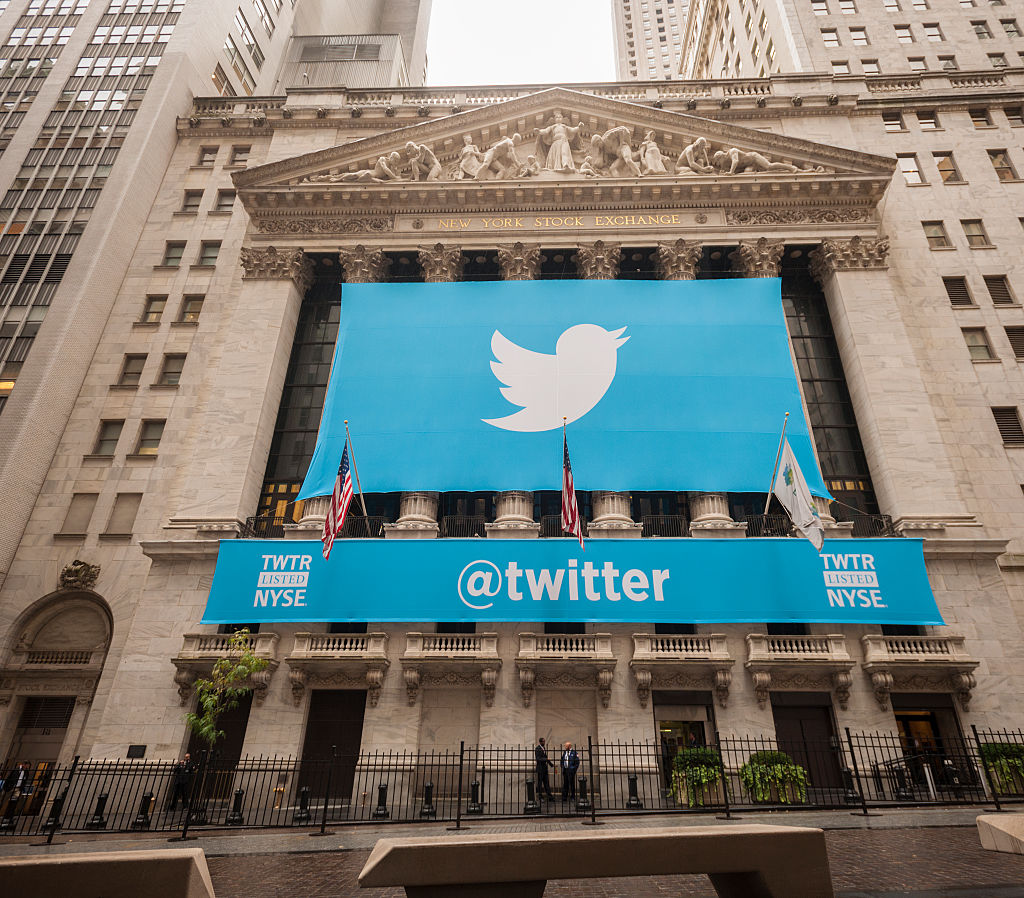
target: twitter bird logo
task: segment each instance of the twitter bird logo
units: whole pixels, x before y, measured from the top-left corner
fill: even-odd
[[[617,351],[630,337],[621,337],[626,327],[611,332],[595,324],[579,324],[565,330],[557,340],[554,355],[535,352],[517,345],[495,330],[491,339],[491,349],[496,360],[490,363],[494,375],[504,386],[500,391],[504,398],[522,410],[501,418],[481,420],[485,423],[504,430],[520,432],[538,432],[556,429],[562,425],[563,417],[570,423],[581,418],[594,408],[606,393],[616,374]]]

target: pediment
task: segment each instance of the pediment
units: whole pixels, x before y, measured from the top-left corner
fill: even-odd
[[[618,180],[668,183],[712,178],[743,181],[855,176],[889,180],[895,165],[889,158],[749,128],[712,119],[583,93],[563,88],[554,88],[494,105],[436,119],[239,172],[233,177],[238,188],[247,192],[285,188],[406,189],[415,182],[417,189],[436,189],[441,185],[482,188],[512,181],[528,186],[546,182],[595,182]]]

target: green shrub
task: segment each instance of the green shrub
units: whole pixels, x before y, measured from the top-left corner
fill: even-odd
[[[776,798],[780,803],[789,804],[791,799],[791,791],[795,794],[797,802],[804,803],[807,799],[807,775],[805,769],[794,762],[784,751],[760,751],[751,754],[740,770],[740,777],[748,793],[755,802],[767,803]]]
[[[988,768],[994,790],[1000,794],[1020,794],[1024,789],[1024,745],[1004,742],[991,742],[980,744],[980,752]]]
[[[713,750],[705,747],[689,747],[680,749],[673,760],[673,769],[678,772],[684,772],[690,769],[700,767],[710,767],[720,771],[722,767],[721,757]]]

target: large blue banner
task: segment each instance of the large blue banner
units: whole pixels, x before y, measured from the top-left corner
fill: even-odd
[[[832,623],[943,624],[927,579],[920,539],[829,540],[820,555],[803,539],[694,539],[590,540],[584,553],[573,539],[527,540],[337,540],[329,562],[324,562],[318,541],[223,540],[203,623],[363,621],[498,621],[693,622],[697,623],[806,621]]]
[[[318,441],[300,497],[330,494],[340,461],[348,418],[362,487],[365,491],[559,489],[561,481],[561,425],[566,417],[576,485],[581,489],[764,492],[768,489],[784,414],[790,412],[787,436],[813,493],[827,495],[812,449],[793,365],[777,278],[698,281],[596,281],[582,280],[344,285],[340,330]]]

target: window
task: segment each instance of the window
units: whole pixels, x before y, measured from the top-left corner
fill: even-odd
[[[250,146],[234,146],[231,148],[230,161],[230,165],[234,166],[239,165],[246,165],[248,161],[251,148]]]
[[[913,154],[897,155],[899,167],[903,174],[904,178],[906,184],[911,185],[921,184],[925,183],[919,168],[917,156]]]
[[[983,128],[992,126],[992,121],[989,112],[987,108],[969,108],[968,112],[973,124],[975,128]]]
[[[1005,54],[1001,53],[992,53],[987,55],[990,63],[993,68],[1004,68],[1008,67],[1008,63]]]
[[[141,493],[117,493],[104,536],[130,536],[133,528],[142,497]]]
[[[98,497],[98,493],[74,493],[60,532],[64,535],[84,535],[88,529]]]
[[[863,73],[866,75],[875,75],[880,73],[880,67],[877,59],[863,59],[861,62]]]
[[[1007,326],[1004,329],[1014,354],[1016,360],[1024,360],[1024,326]]]
[[[827,15],[829,12],[827,0],[812,0],[812,9],[815,15]],[[748,23],[747,32],[749,36],[750,30],[749,26],[750,20],[750,16],[748,15],[747,23]]]
[[[935,152],[933,157],[942,182],[947,183],[963,183],[962,177],[957,167],[952,153],[948,152]]]
[[[959,0],[959,3],[962,8],[974,8],[976,5],[975,0]]]
[[[883,0],[883,5],[886,10],[890,12],[894,12],[902,10],[899,1],[899,0]]]
[[[898,25],[894,27],[897,39],[900,43],[907,44],[914,42],[914,40],[910,25]]]
[[[1006,150],[1001,149],[999,150],[988,150],[988,155],[999,180],[1004,181],[1011,181],[1017,179],[1017,175]]]
[[[165,307],[167,298],[166,296],[147,296],[145,301],[140,323],[154,324],[159,322]]]
[[[860,27],[855,28],[851,26],[850,30],[850,34],[853,45],[858,46],[865,46],[869,44],[866,28]]]
[[[175,242],[166,242],[164,256],[161,264],[165,267],[171,267],[175,268],[179,267],[186,246],[185,242]]]
[[[981,220],[960,220],[967,242],[970,247],[987,247],[991,246],[990,242]]]
[[[1012,38],[1016,38],[1021,36],[1021,32],[1016,19],[1005,19],[1004,20],[1000,20],[1006,35]]]
[[[986,332],[984,328],[962,328],[963,337],[968,348],[971,360],[991,360],[995,358],[987,338]]]
[[[897,111],[886,111],[882,113],[883,124],[886,132],[897,132],[906,130],[901,112]]]
[[[210,77],[218,94],[222,96],[236,96],[237,94],[228,77],[220,65],[218,63]]]
[[[999,433],[1005,445],[1024,445],[1024,435],[1018,410],[1016,407],[992,407],[992,411]]]
[[[165,354],[163,363],[157,384],[164,386],[177,386],[180,382],[181,375],[186,358],[186,354]]]
[[[123,363],[119,378],[117,382],[119,386],[136,386],[140,383],[141,375],[147,359],[147,354],[125,354]]]
[[[101,422],[100,428],[93,451],[93,455],[106,456],[113,456],[124,424],[124,420],[107,420]]]
[[[223,49],[231,64],[232,68],[241,81],[243,91],[250,96],[254,92],[255,82],[241,55],[236,43],[230,34],[225,37]]]
[[[850,68],[847,60],[841,61],[832,61],[831,66],[833,75],[846,75],[850,73]]]
[[[929,111],[917,111],[916,116],[921,130],[938,130],[940,127],[935,110]]]
[[[927,23],[922,26],[927,40],[933,42],[942,42],[944,39],[939,23]]]
[[[1018,106],[1016,107],[1005,107],[1004,112],[1011,127],[1024,127],[1024,107]]]
[[[927,70],[927,65],[924,57],[908,57],[908,67],[913,72],[922,72]]]
[[[839,0],[839,7],[842,14],[855,14],[857,10],[854,0]]]
[[[955,71],[959,70],[959,66],[955,56],[951,55],[946,56],[939,56],[938,58],[940,69],[946,71]]]
[[[218,152],[219,147],[213,146],[204,146],[200,148],[197,164],[204,167],[213,166]]]
[[[203,193],[203,190],[186,190],[184,193],[183,203],[180,211],[186,213],[197,213],[199,208]]]
[[[253,5],[258,16],[268,36],[271,36],[274,30],[274,22],[263,0],[253,0]]]
[[[232,210],[236,195],[235,190],[221,190],[217,193],[214,211],[219,212],[229,212]]]
[[[942,278],[944,286],[952,306],[973,306],[974,302],[969,291],[966,278],[961,276],[946,276]]]
[[[178,320],[181,322],[194,323],[198,321],[200,316],[205,297],[202,295],[185,295],[183,299]]]
[[[930,249],[947,248],[952,246],[942,221],[921,222]]]
[[[833,29],[822,29],[821,32],[822,38],[825,46],[830,48],[834,47],[838,47],[840,43],[837,30]]]
[[[986,20],[971,21],[971,24],[974,32],[979,40],[991,39],[992,35]]]
[[[162,420],[151,420],[142,422],[139,439],[136,449],[136,455],[156,455],[166,422]]]
[[[991,299],[994,305],[1011,305],[1015,304],[1015,298],[1011,292],[1007,277],[1004,275],[984,275],[983,279],[985,283]]]
[[[766,14],[762,11],[758,24],[759,33],[760,33],[762,37],[765,35],[767,27],[767,21]]]
[[[221,241],[202,241],[198,258],[196,264],[202,266],[211,266],[215,265],[221,245]]]
[[[257,70],[261,68],[264,61],[264,56],[246,19],[240,7],[235,14],[234,21],[235,25],[238,30],[244,44],[252,59]]]

